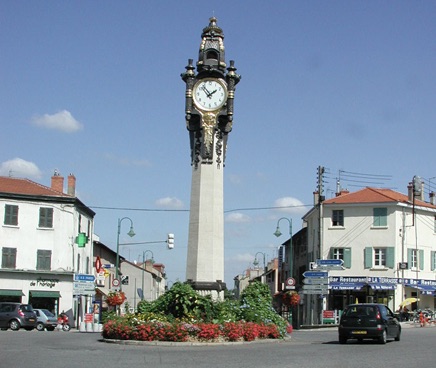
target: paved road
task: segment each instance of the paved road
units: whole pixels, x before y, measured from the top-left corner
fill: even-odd
[[[340,345],[337,340],[337,333],[336,329],[294,331],[291,341],[281,342],[265,342],[242,344],[188,346],[108,344],[100,341],[100,335],[93,333],[81,333],[73,330],[69,332],[0,331],[0,368],[11,368],[110,368],[131,367],[226,368],[288,367],[309,368],[348,368],[359,367],[408,368],[416,366],[423,368],[436,366],[436,327],[416,328],[404,328],[401,342],[389,342],[384,346],[371,341],[360,343],[350,341],[345,345]]]

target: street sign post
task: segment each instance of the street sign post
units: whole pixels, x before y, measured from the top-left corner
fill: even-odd
[[[329,283],[328,278],[305,278],[301,281],[303,281],[303,284],[312,285],[317,285],[315,284],[321,285],[325,285]]]
[[[304,277],[311,278],[328,278],[328,272],[324,271],[305,271],[303,274]]]

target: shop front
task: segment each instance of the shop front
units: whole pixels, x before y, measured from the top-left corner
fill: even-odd
[[[416,304],[412,306],[413,309],[422,308],[436,309],[436,280],[377,277],[351,277],[330,276],[329,279],[329,287],[330,291],[328,301],[329,309],[342,310],[349,304],[354,303],[381,303],[386,305],[394,311],[397,309],[402,300],[411,297],[420,299]]]

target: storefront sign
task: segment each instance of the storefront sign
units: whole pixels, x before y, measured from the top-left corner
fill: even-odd
[[[33,281],[30,282],[30,286],[33,287],[35,286],[52,288],[56,286],[57,283],[59,283],[59,279],[48,279],[38,278],[37,280]]]

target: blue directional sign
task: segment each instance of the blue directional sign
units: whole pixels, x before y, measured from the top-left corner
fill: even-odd
[[[304,278],[305,277],[311,278],[319,278],[323,277],[327,278],[328,276],[328,272],[320,271],[307,271],[303,273]]]
[[[86,274],[75,274],[74,276],[74,280],[76,281],[89,282],[93,282],[95,281],[95,277],[94,275]]]
[[[319,265],[330,265],[335,266],[335,265],[339,266],[343,265],[343,260],[341,259],[317,259],[316,262]]]

